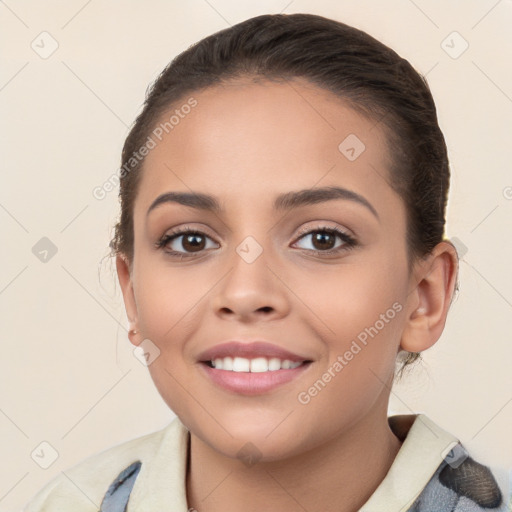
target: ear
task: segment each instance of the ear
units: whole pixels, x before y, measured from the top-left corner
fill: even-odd
[[[139,344],[140,336],[138,332],[138,317],[137,308],[132,281],[130,265],[128,261],[124,255],[116,255],[116,265],[117,273],[123,296],[126,312],[130,325],[128,336],[133,345],[138,346]],[[135,329],[136,333],[133,332]]]
[[[400,348],[409,352],[420,352],[427,349],[436,343],[443,332],[448,311],[451,304],[457,282],[458,272],[458,255],[455,247],[450,241],[443,241],[438,244],[427,258],[421,262],[414,272],[415,279],[414,283],[418,283],[409,294],[407,318],[405,327],[401,339]]]

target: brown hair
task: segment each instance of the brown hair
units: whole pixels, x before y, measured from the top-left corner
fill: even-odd
[[[302,78],[344,100],[349,106],[375,123],[381,123],[393,160],[390,172],[390,186],[403,198],[407,213],[407,240],[409,272],[415,259],[425,257],[444,238],[445,214],[450,174],[445,140],[438,124],[435,104],[426,80],[410,64],[393,50],[361,30],[322,16],[301,13],[257,16],[206,37],[175,57],[166,67],[148,90],[143,107],[126,139],[122,152],[120,187],[121,216],[110,244],[113,255],[123,254],[131,264],[133,257],[133,207],[144,160],[134,158],[164,113],[191,93],[238,78],[264,79],[277,81]],[[408,353],[400,371],[420,357],[420,353]]]

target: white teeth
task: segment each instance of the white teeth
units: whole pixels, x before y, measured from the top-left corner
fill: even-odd
[[[260,373],[270,371],[275,371],[281,369],[291,369],[296,368],[302,364],[302,362],[293,362],[290,360],[282,360],[278,358],[269,358],[261,357],[250,359],[239,357],[227,357],[223,358],[217,358],[211,361],[212,365],[215,369],[232,371],[237,372],[245,372]]]
[[[277,358],[271,358],[269,361],[269,370],[272,371],[279,370],[281,367],[281,360]]]
[[[238,372],[249,372],[250,370],[250,360],[245,358],[235,357],[233,361],[233,371]]]
[[[259,357],[261,358],[252,359],[250,363],[250,371],[253,372],[267,372],[269,369],[269,365],[267,359],[263,357]]]

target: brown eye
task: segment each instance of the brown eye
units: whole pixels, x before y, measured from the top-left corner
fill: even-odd
[[[312,241],[313,245],[316,249],[323,250],[321,249],[327,250],[332,249],[335,245],[336,241],[336,237],[332,233],[322,232],[317,232],[312,235]]]
[[[187,251],[194,252],[201,250],[205,248],[205,237],[198,233],[191,233],[193,234],[182,235],[183,239],[181,243],[183,249]]]
[[[322,254],[331,255],[351,248],[357,245],[356,239],[338,229],[330,227],[318,227],[318,228],[303,232],[297,243],[310,239],[309,245],[313,247],[300,247],[301,249],[305,249],[317,254]],[[341,241],[338,244],[337,239]]]
[[[181,231],[177,231],[164,235],[156,244],[157,248],[161,248],[168,254],[172,256],[177,255],[184,257],[203,251],[216,245],[209,236],[199,231],[185,229]],[[209,246],[207,241],[211,242]]]

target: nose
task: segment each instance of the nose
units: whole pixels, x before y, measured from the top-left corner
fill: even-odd
[[[248,323],[252,321],[263,320],[272,320],[284,317],[288,314],[290,307],[289,292],[285,282],[284,276],[280,275],[279,267],[271,262],[264,251],[255,259],[247,258],[243,251],[238,252],[234,251],[233,257],[227,262],[225,275],[214,289],[213,304],[215,313],[225,319],[230,319]]]

